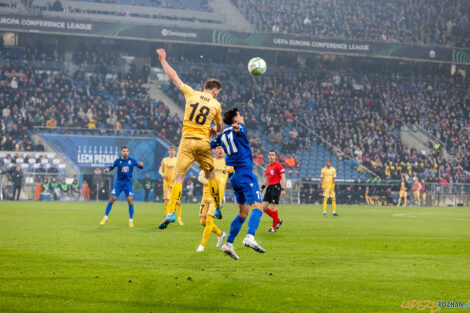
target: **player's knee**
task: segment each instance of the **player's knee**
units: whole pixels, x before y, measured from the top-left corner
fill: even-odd
[[[127,200],[129,205],[133,205],[133,198],[128,198]]]
[[[205,227],[206,225],[206,218],[204,217],[205,218],[200,218],[200,224]]]
[[[116,198],[115,196],[111,196],[109,202],[113,204],[115,202]]]

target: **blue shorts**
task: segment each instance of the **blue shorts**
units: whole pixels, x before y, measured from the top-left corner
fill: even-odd
[[[133,197],[134,195],[131,183],[130,185],[125,185],[115,184],[113,190],[111,191],[111,195],[114,196],[119,197],[119,196],[123,191],[125,194],[126,198],[129,197]]]
[[[236,199],[237,204],[246,204],[250,205],[256,202],[261,202],[261,195],[257,178],[251,171],[247,170],[245,171],[236,171],[230,178]]]

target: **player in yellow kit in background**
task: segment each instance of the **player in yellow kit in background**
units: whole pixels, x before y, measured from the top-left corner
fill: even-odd
[[[170,146],[168,150],[169,157],[163,158],[159,169],[159,173],[163,179],[163,194],[165,213],[166,217],[169,213],[169,201],[175,177],[176,159],[175,154],[176,156],[176,149],[174,146]],[[179,200],[176,204],[176,210],[178,219],[178,223],[182,226],[184,225],[181,218],[182,215],[181,204]]]
[[[327,204],[328,198],[332,199],[333,216],[339,216],[336,212],[336,205],[335,190],[336,169],[331,166],[331,161],[328,160],[326,163],[326,167],[321,170],[321,183],[323,190],[324,201],[323,204],[323,215],[326,216]]]
[[[214,222],[215,212],[215,207],[209,188],[207,179],[205,175],[204,171],[200,171],[198,179],[199,181],[204,184],[203,189],[203,196],[199,214],[201,226],[205,226],[201,243],[197,249],[197,252],[203,252],[206,243],[212,232],[217,234],[218,240],[216,247],[220,248],[224,240],[228,235],[224,232],[220,231]],[[224,150],[220,145],[214,149],[215,157],[214,161],[215,169],[215,174],[219,187],[220,200],[222,200],[224,195],[227,179],[234,171],[233,166],[227,166],[225,162],[225,154]]]
[[[171,221],[177,203],[180,199],[182,191],[182,186],[186,173],[194,162],[198,162],[200,167],[205,173],[208,180],[209,189],[217,211],[220,211],[220,204],[219,187],[215,178],[214,163],[209,138],[222,131],[223,123],[221,113],[221,105],[216,99],[221,90],[221,83],[216,79],[209,79],[205,82],[203,91],[197,91],[182,82],[175,71],[166,60],[166,51],[158,48],[157,53],[162,66],[166,74],[172,82],[183,94],[186,101],[182,131],[182,138],[180,142],[176,163],[174,184],[172,190],[169,202],[169,213],[159,225],[159,229],[165,229]],[[212,121],[217,125],[211,128]]]
[[[408,205],[407,204],[407,187],[408,189],[407,183],[404,176],[402,175],[401,179],[400,188],[399,197],[398,201],[397,206],[400,206],[402,198],[404,201],[404,206]]]

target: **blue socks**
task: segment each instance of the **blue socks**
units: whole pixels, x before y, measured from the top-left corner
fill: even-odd
[[[133,219],[134,211],[134,205],[132,204],[133,205],[129,205],[129,217],[131,221]]]
[[[258,209],[253,209],[250,217],[248,223],[248,229],[247,234],[254,236],[259,225],[261,216],[262,216],[262,211]]]
[[[112,205],[114,205],[110,202],[109,201],[106,207],[105,215],[107,218],[112,208]]]
[[[233,243],[241,228],[246,219],[241,217],[238,215],[237,215],[232,222],[230,228],[229,234],[227,240],[228,243]]]

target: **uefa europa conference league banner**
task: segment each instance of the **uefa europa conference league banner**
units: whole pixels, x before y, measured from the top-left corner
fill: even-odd
[[[444,61],[458,63],[470,64],[470,49],[455,49],[436,46],[414,46],[405,44],[376,42],[320,39],[306,36],[298,36],[290,34],[228,32],[214,30],[192,29],[185,29],[173,27],[83,20],[17,16],[4,15],[0,14],[0,29],[16,31],[29,31],[33,32],[75,34],[84,36],[88,35],[121,38],[129,38],[147,41],[158,41],[162,40],[176,42],[182,42],[221,45],[228,45],[251,48],[268,48],[282,50],[287,50],[344,53],[368,56]]]

